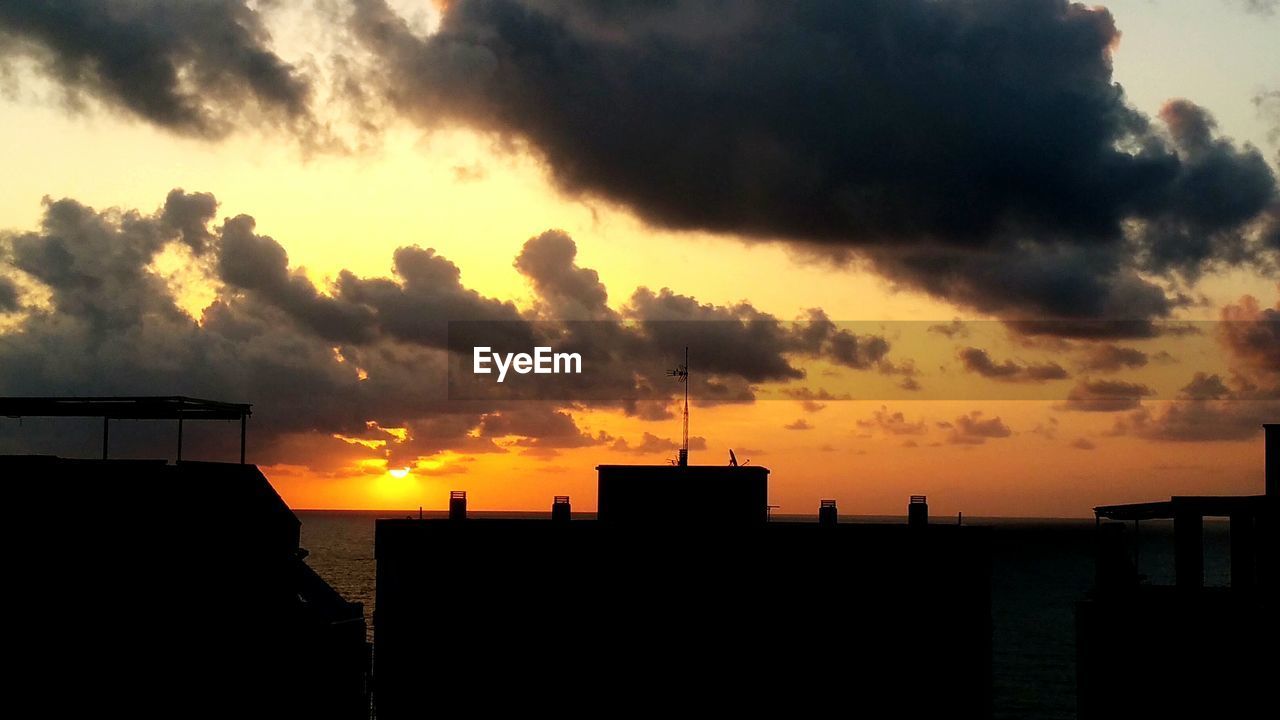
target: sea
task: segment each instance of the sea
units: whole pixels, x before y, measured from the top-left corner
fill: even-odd
[[[1061,720],[1075,718],[1074,603],[1087,595],[1093,583],[1096,531],[1093,519],[965,518],[964,524],[992,527],[993,704],[995,718]],[[418,516],[416,512],[296,511],[302,523],[302,544],[309,552],[307,562],[348,600],[363,602],[371,638],[375,591],[374,531],[377,518]],[[1144,521],[1137,536],[1138,571],[1154,584],[1173,583],[1173,543],[1171,521]],[[1229,580],[1229,523],[1206,520],[1204,534],[1206,585],[1227,585]],[[841,522],[905,522],[905,518],[841,517]],[[497,516],[546,517],[547,513],[493,513]]]

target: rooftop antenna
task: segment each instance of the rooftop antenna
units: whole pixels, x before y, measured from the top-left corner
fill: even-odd
[[[682,443],[679,452],[677,465],[682,467],[688,465],[689,438],[688,432],[689,424],[689,377],[688,346],[686,346],[683,364],[672,370],[667,371],[667,375],[675,378],[684,384],[684,397]]]

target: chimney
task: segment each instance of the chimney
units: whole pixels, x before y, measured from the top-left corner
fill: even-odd
[[[928,508],[926,496],[916,496],[914,495],[910,497],[908,509],[908,526],[914,528],[928,526]]]
[[[1264,424],[1265,438],[1265,495],[1272,497],[1280,497],[1280,423]]]
[[[455,491],[450,491],[449,510],[449,519],[457,521],[465,520],[467,516],[467,506],[466,491]]]
[[[838,516],[836,500],[832,499],[825,499],[820,501],[819,516],[819,525],[836,525],[838,521]]]
[[[568,522],[571,517],[571,505],[569,496],[554,496],[552,508],[552,520],[559,522]]]

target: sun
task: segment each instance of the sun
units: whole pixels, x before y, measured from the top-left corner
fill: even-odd
[[[410,470],[409,466],[400,468],[389,469],[388,474],[397,479],[402,479],[408,476]]]

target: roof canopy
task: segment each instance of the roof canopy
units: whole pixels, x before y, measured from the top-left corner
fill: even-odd
[[[1171,519],[1180,514],[1198,515],[1202,517],[1224,517],[1239,513],[1249,513],[1260,512],[1268,498],[1264,495],[1257,496],[1174,496],[1168,501],[1094,507],[1096,517],[1117,520]]]
[[[170,419],[211,420],[241,420],[251,415],[251,404],[222,402],[179,396],[143,396],[135,397],[0,397],[0,416],[13,417],[98,417],[112,419],[163,420]]]

